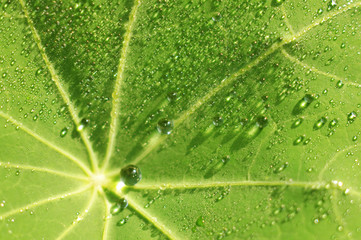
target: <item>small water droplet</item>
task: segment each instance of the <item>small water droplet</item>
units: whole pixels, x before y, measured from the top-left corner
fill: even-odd
[[[65,137],[68,131],[68,128],[67,127],[63,128],[60,132],[60,137]]]
[[[335,126],[336,126],[336,125],[338,121],[336,119],[332,119],[334,120],[331,120],[329,124],[329,128],[331,128]]]
[[[336,84],[337,89],[338,88],[342,88],[344,86],[344,82],[343,84],[342,80],[339,80]]]
[[[349,123],[353,123],[357,116],[356,112],[352,111],[352,112],[348,114],[347,118]]]
[[[18,176],[20,175],[20,170],[16,170],[15,175]]]
[[[123,199],[119,199],[116,203],[114,203],[110,210],[111,215],[116,215],[125,209],[128,205],[128,201],[126,199],[122,198]]]
[[[281,5],[284,1],[285,0],[272,0],[271,5],[271,6],[276,7]]]
[[[304,140],[304,136],[299,136],[298,139],[297,137],[293,143],[294,145],[298,145]]]
[[[268,121],[267,117],[263,116],[259,116],[256,121],[257,126],[262,129],[263,128],[267,126],[268,125]]]
[[[121,169],[120,176],[121,174],[121,179],[124,183],[125,185],[132,186],[136,184],[141,180],[142,176],[140,169],[137,166],[133,165],[129,165]]]
[[[129,218],[128,216],[124,218],[119,220],[117,223],[117,226],[122,226],[127,223],[127,222]]]
[[[279,167],[274,170],[274,173],[280,173],[286,169],[288,165],[288,162],[286,162]]]
[[[221,116],[217,116],[213,118],[213,125],[216,126],[221,126],[223,122],[223,118]]]
[[[173,121],[166,119],[162,119],[158,121],[157,128],[158,132],[162,134],[166,134],[168,135],[172,132],[174,125],[173,126]]]
[[[315,131],[316,130],[317,130],[323,127],[327,121],[328,120],[324,117],[321,117],[314,125],[313,127]]]
[[[293,109],[292,114],[296,115],[300,114],[313,102],[314,98],[312,95],[308,94],[306,94],[302,99],[298,101],[296,105],[295,105]]]
[[[295,123],[294,121],[292,125],[291,128],[295,128],[301,125],[303,121],[303,118],[299,118],[295,120]]]
[[[167,98],[169,102],[175,102],[178,98],[178,94],[175,92],[170,92],[167,94]]]
[[[77,129],[79,131],[81,131],[89,124],[90,120],[85,118],[83,118],[80,123]]]
[[[358,137],[357,136],[353,136],[352,139],[352,141],[357,141]]]
[[[196,221],[196,225],[199,227],[204,227],[204,225],[205,221],[203,216],[200,216]]]

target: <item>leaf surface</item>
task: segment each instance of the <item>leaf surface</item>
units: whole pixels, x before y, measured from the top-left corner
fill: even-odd
[[[361,239],[359,215],[361,200],[359,165],[359,134],[361,60],[360,2],[356,1],[194,1],[90,1],[1,1],[0,45],[0,232],[3,239],[240,239]],[[122,186],[119,170],[130,164],[138,166],[142,173],[142,180],[134,186]],[[115,213],[116,202],[126,198],[129,207]]]

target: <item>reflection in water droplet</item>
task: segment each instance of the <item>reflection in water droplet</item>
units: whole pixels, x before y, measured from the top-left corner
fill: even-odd
[[[327,121],[328,120],[324,117],[321,117],[314,125],[313,127],[315,131],[316,130],[317,130],[323,127]]]
[[[137,166],[133,165],[129,165],[121,169],[120,176],[121,174],[121,179],[124,183],[125,185],[132,186],[136,184],[141,180],[142,176],[140,169]]]
[[[352,111],[353,112],[349,113],[347,118],[349,123],[353,123],[357,116],[356,112]]]
[[[119,199],[116,203],[114,203],[110,210],[111,215],[116,215],[125,209],[128,205],[128,201],[126,199],[122,198],[123,199]]]
[[[310,94],[306,94],[302,99],[298,101],[296,105],[294,107],[292,113],[293,114],[295,115],[300,114],[313,102],[314,98]]]
[[[171,133],[173,129],[173,121],[166,119],[162,119],[158,121],[157,128],[158,132],[162,134],[167,134],[167,135]]]
[[[62,129],[60,133],[60,137],[65,137],[68,131],[68,128],[66,127]]]

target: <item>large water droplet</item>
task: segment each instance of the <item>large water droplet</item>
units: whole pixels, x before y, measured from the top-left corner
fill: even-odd
[[[159,120],[157,125],[157,129],[159,132],[159,133],[163,134],[167,134],[167,135],[171,133],[173,129],[173,121],[166,119],[162,119],[160,120]]]
[[[298,101],[296,105],[295,105],[293,109],[292,114],[296,115],[300,114],[312,103],[314,99],[310,94],[306,94],[302,99]]]
[[[120,176],[121,174],[121,179],[124,183],[125,185],[132,186],[136,184],[141,180],[142,176],[140,169],[137,166],[133,165],[129,165],[121,169]]]
[[[327,121],[328,120],[324,117],[321,117],[314,125],[313,127],[315,131],[316,130],[317,130],[323,127]]]

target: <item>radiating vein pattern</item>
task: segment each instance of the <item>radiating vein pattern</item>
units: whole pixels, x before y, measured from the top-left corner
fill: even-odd
[[[82,193],[89,189],[92,186],[90,185],[86,185],[86,186],[79,189],[75,191],[71,192],[67,192],[51,197],[34,202],[21,207],[4,213],[0,215],[0,220],[3,220],[15,214],[19,214],[29,209],[35,208],[42,205],[55,201],[62,199],[78,194]]]
[[[75,108],[72,103],[57,74],[54,67],[50,61],[45,51],[45,49],[42,45],[40,37],[37,31],[34,26],[33,22],[29,15],[29,13],[26,7],[24,0],[19,0],[22,7],[23,11],[33,35],[35,42],[38,47],[42,57],[51,75],[53,81],[56,85],[62,98],[67,106],[77,128],[79,128],[81,120],[79,118]],[[87,136],[85,130],[81,130],[80,134],[88,152],[90,159],[92,168],[96,170],[98,167],[98,165],[95,153]]]
[[[66,157],[72,161],[84,171],[87,175],[91,175],[91,172],[87,166],[82,163],[82,161],[77,158],[64,150],[60,148],[46,139],[38,135],[30,129],[25,126],[19,122],[11,116],[1,111],[0,112],[0,117],[1,117],[7,120],[31,136],[38,141],[44,144],[50,148],[51,149],[56,151]]]

